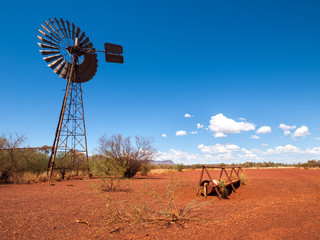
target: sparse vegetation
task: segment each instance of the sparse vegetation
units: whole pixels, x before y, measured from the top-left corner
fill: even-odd
[[[240,184],[243,185],[247,185],[247,183],[248,181],[246,176],[243,172],[242,175],[241,173],[239,177],[240,181]]]
[[[229,193],[226,187],[226,182],[222,179],[221,178],[218,185],[219,193],[221,194],[222,198],[228,198]]]
[[[13,135],[6,135],[2,134],[0,138],[0,183],[28,183],[40,181],[44,178],[40,176],[46,171],[47,167],[48,159],[48,155],[35,149],[21,148],[22,144],[25,144],[26,138],[22,135],[17,134]]]
[[[92,159],[91,163],[92,171],[98,175],[105,175],[110,176],[115,175],[120,177],[129,178],[133,177],[139,170],[141,166],[141,164],[154,157],[155,150],[152,146],[152,138],[135,137],[135,144],[132,144],[130,137],[125,138],[119,134],[118,135],[114,135],[109,138],[105,136],[101,137],[99,141],[99,146],[98,150],[99,154]]]
[[[184,165],[182,164],[177,164],[176,163],[175,168],[178,172],[182,172],[184,168]]]
[[[204,205],[213,204],[213,200],[204,202],[198,202],[196,198],[185,205],[179,207],[176,201],[177,193],[183,194],[182,188],[188,186],[188,183],[183,180],[178,180],[173,173],[169,173],[169,180],[166,186],[167,190],[165,194],[159,194],[151,185],[145,185],[144,190],[129,195],[127,200],[121,201],[115,201],[111,195],[106,195],[107,205],[107,215],[105,219],[111,224],[122,222],[131,222],[133,221],[142,223],[158,221],[170,224],[170,223],[182,220],[199,220],[194,218],[189,217],[190,213],[204,206]]]
[[[150,163],[146,162],[143,162],[140,166],[140,170],[138,171],[140,171],[142,176],[147,176],[147,175],[151,170],[153,167]]]
[[[117,189],[122,179],[132,177],[140,170],[142,173],[147,174],[151,168],[147,161],[148,159],[152,159],[155,151],[152,146],[152,139],[148,138],[138,137],[135,138],[135,144],[132,144],[129,137],[125,138],[120,134],[118,135],[114,135],[109,138],[105,136],[101,137],[99,141],[98,155],[95,155],[90,158],[90,168],[93,173],[94,174],[101,177],[101,184],[104,189],[108,191],[113,191]]]
[[[305,169],[314,168],[318,168],[319,170],[320,166],[320,160],[316,161],[317,160],[310,160],[306,163],[300,164],[299,162],[298,167],[301,167]]]

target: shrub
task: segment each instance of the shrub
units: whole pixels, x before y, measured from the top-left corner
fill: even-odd
[[[0,183],[17,183],[24,182],[23,178],[24,179],[29,179],[28,175],[39,174],[47,170],[48,155],[37,151],[35,149],[21,148],[21,146],[25,141],[25,136],[16,134],[7,136],[3,134],[0,137]],[[30,180],[25,180],[28,182]]]
[[[182,164],[176,164],[175,167],[178,172],[182,172],[184,168],[184,165]]]
[[[240,179],[240,184],[243,185],[247,185],[247,180],[248,182],[246,175],[242,173],[242,175],[241,173],[239,177]]]
[[[219,181],[218,188],[220,193],[223,199],[224,198],[228,198],[228,190],[227,190],[225,181],[222,179]]]
[[[148,160],[153,158],[155,151],[151,144],[152,140],[151,138],[135,137],[135,144],[132,144],[129,137],[125,138],[118,134],[119,135],[114,135],[107,139],[106,136],[101,137],[99,147],[98,149],[99,153],[98,157],[94,158],[91,164],[93,172],[99,175],[116,176],[122,177],[129,178],[133,177],[139,170],[142,164]]]
[[[141,163],[140,167],[140,171],[142,176],[147,176],[147,174],[151,171],[152,167],[150,163],[146,162],[142,162],[144,163]]]

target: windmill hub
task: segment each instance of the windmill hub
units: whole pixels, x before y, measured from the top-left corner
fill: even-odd
[[[75,55],[80,56],[85,54],[79,46],[70,46],[66,48],[67,52],[72,55]]]

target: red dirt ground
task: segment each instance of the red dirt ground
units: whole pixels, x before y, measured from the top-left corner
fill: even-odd
[[[229,199],[220,200],[215,196],[201,197],[197,200],[202,204],[190,211],[184,219],[175,222],[157,220],[138,222],[128,217],[128,222],[120,221],[110,224],[110,213],[107,209],[110,204],[110,196],[115,200],[115,204],[131,207],[148,198],[145,194],[151,186],[159,198],[166,201],[167,185],[170,181],[167,174],[155,174],[145,177],[138,177],[122,182],[122,191],[109,193],[98,190],[93,186],[99,184],[100,179],[82,180],[71,180],[56,182],[53,187],[46,183],[42,184],[18,185],[0,185],[0,239],[176,239],[301,239],[320,239],[320,170],[307,170],[292,168],[294,169],[244,169],[248,179],[248,184],[237,189],[237,193],[232,193]],[[174,202],[178,209],[184,209],[188,203],[195,199],[196,189],[200,176],[200,171],[188,171],[181,173],[175,173],[174,176],[180,184],[180,188],[176,190],[176,198]],[[148,200],[150,208],[156,209],[156,203]],[[76,220],[87,222],[81,224]]]

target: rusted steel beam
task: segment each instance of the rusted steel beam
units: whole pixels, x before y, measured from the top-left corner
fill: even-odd
[[[219,179],[220,182],[222,175],[224,168],[221,168]]]
[[[213,184],[214,183],[212,178],[209,173],[206,167],[204,166],[203,166],[210,180],[211,184]],[[217,185],[215,184],[214,188],[216,192],[219,199],[221,199],[220,194],[217,188]]]
[[[231,185],[234,192],[236,192],[235,188],[230,177],[229,178],[228,174],[224,168],[224,170],[226,175]]]
[[[212,166],[208,165],[210,166],[204,166],[207,168],[215,168],[219,169],[226,168],[242,168],[239,166],[226,166],[222,167],[218,166]]]
[[[201,184],[204,171],[204,167],[205,168],[203,165],[202,169],[199,183],[199,187]]]

